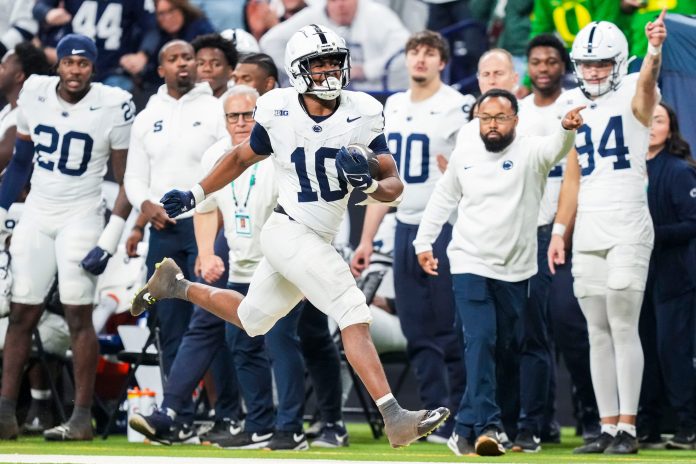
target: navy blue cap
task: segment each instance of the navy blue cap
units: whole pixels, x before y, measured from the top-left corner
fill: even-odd
[[[56,48],[57,57],[58,61],[65,57],[73,55],[85,57],[93,63],[96,63],[97,57],[97,49],[93,40],[86,36],[79,34],[68,34],[59,41]]]

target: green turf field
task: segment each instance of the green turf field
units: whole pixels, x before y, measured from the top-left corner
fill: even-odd
[[[113,436],[106,440],[96,439],[90,443],[49,443],[38,437],[21,438],[15,442],[0,442],[0,454],[25,454],[143,456],[209,457],[226,458],[242,457],[251,458],[267,458],[270,462],[288,458],[367,461],[473,462],[559,463],[563,462],[580,463],[588,462],[647,463],[696,463],[696,451],[646,450],[635,456],[575,455],[571,454],[572,448],[579,445],[581,440],[571,434],[571,429],[564,429],[563,445],[545,445],[541,453],[535,454],[509,453],[505,456],[497,458],[486,458],[476,457],[462,458],[454,456],[444,445],[436,445],[425,443],[417,443],[405,449],[392,450],[383,437],[379,442],[372,439],[367,424],[348,424],[351,443],[349,448],[325,450],[316,448],[306,452],[233,451],[204,446],[187,445],[167,447],[132,443],[127,442],[125,436]],[[137,459],[123,459],[124,464],[137,464]]]

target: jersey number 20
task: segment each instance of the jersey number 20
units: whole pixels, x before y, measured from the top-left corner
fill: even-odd
[[[630,168],[630,160],[625,157],[629,154],[629,149],[625,144],[624,137],[622,116],[612,116],[609,120],[606,128],[601,138],[597,153],[603,157],[615,156],[616,160],[613,164],[613,168],[617,170]],[[576,145],[578,156],[587,155],[587,165],[581,169],[581,174],[584,176],[591,174],[595,168],[595,161],[594,157],[595,149],[592,140],[592,129],[585,124],[577,130],[579,140],[582,133],[584,136],[584,145],[580,146]],[[614,137],[614,147],[610,148],[607,146],[613,133]]]
[[[93,145],[93,140],[90,135],[81,132],[69,131],[61,137],[58,132],[54,127],[43,125],[39,125],[34,128],[34,133],[37,137],[43,134],[50,134],[50,141],[47,145],[39,144],[35,144],[35,152],[37,156],[37,165],[52,172],[55,167],[55,162],[46,158],[45,155],[50,155],[58,151],[60,143],[60,157],[58,163],[58,170],[65,175],[74,176],[81,176],[86,170],[91,157]],[[74,142],[82,142],[83,147],[81,159],[78,166],[74,168],[68,166],[70,151],[70,145]]]

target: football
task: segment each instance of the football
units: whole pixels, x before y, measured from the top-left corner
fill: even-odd
[[[352,155],[356,155],[361,156],[367,159],[370,174],[373,179],[379,180],[380,164],[376,154],[367,146],[363,144],[355,143],[347,146],[346,148]]]

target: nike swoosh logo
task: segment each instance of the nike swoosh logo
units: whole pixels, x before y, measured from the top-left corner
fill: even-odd
[[[231,435],[236,435],[240,433],[242,429],[241,427],[237,426],[230,426],[229,429]]]
[[[466,170],[467,170],[473,167],[474,166],[464,166],[463,169]]]
[[[535,436],[534,435],[533,440],[535,444],[540,444],[541,442],[540,438]]]
[[[359,117],[356,117],[352,119],[349,117],[348,116],[346,120],[348,124],[349,123],[350,123],[355,121],[361,118],[361,116],[357,116]]]
[[[263,434],[265,435],[259,435],[258,433],[254,432],[251,437],[252,441],[258,442],[268,440],[272,437],[273,433]]]
[[[443,415],[439,412],[435,412],[433,416],[432,416],[427,420],[430,422],[435,422],[439,421],[442,416]]]
[[[81,49],[80,50],[72,49],[71,54],[74,55],[78,54],[83,53],[86,51]]]
[[[348,173],[347,178],[352,181],[366,182],[367,180],[365,175],[353,175],[349,174]]]
[[[108,252],[104,251],[100,259],[100,261],[104,260],[108,258]]]
[[[302,441],[305,435],[301,434],[294,433],[293,436],[294,441],[298,443]]]
[[[95,107],[91,106],[89,107],[90,111],[94,111],[99,109],[102,107]]]

